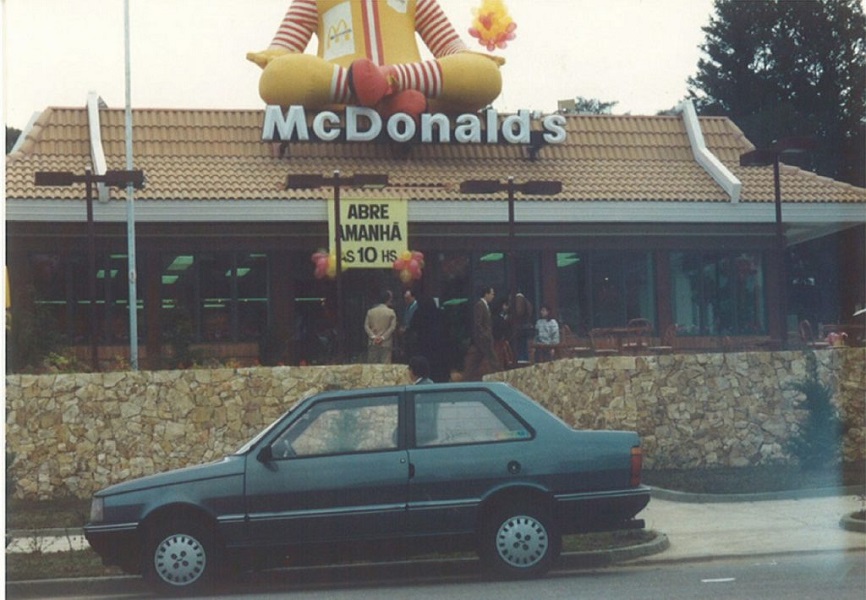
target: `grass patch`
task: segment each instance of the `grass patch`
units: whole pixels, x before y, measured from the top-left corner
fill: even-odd
[[[647,530],[623,530],[625,531],[606,532],[577,535],[568,535],[563,537],[563,552],[584,552],[613,549],[633,546],[650,542],[657,537],[657,533]]]
[[[5,559],[6,572],[5,576],[7,581],[24,581],[44,579],[113,576],[121,575],[122,571],[117,568],[103,566],[100,557],[91,549],[64,552],[48,553],[39,552],[29,553],[7,553]]]
[[[44,501],[25,501],[17,499],[8,499],[6,506],[6,530],[28,530],[66,528],[80,528],[84,526],[89,517],[90,499],[66,498],[61,498],[56,500]]]

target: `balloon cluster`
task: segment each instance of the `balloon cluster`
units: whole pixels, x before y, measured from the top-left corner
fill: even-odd
[[[326,277],[330,279],[334,279],[336,275],[336,254],[330,254],[323,250],[320,250],[312,255],[311,259],[315,266],[314,275],[316,279],[322,279]]]
[[[407,251],[403,252],[397,260],[393,264],[394,271],[398,271],[400,280],[404,283],[408,283],[411,281],[420,279],[422,275],[422,270],[424,266],[424,257],[422,253],[417,251]]]
[[[516,38],[515,32],[517,25],[512,19],[502,0],[482,0],[481,7],[472,10],[474,17],[473,25],[469,30],[470,35],[478,40],[479,44],[486,47],[489,52],[497,48],[502,49],[507,48],[507,42]]]

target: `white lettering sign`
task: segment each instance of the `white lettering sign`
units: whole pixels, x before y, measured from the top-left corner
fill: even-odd
[[[484,115],[474,114],[464,114],[454,117],[454,123],[447,114],[439,113],[422,113],[419,125],[408,115],[401,113],[394,114],[385,122],[375,110],[363,107],[346,106],[344,123],[341,116],[331,111],[323,111],[314,116],[312,123],[312,133],[319,141],[332,141],[340,139],[351,142],[370,142],[383,135],[396,142],[408,142],[417,138],[423,143],[449,143],[453,141],[461,144],[478,143],[497,144],[501,140],[507,143],[525,145],[530,144],[533,116],[529,110],[522,110],[501,120],[494,109],[488,109]],[[305,108],[301,106],[291,106],[285,112],[278,106],[267,106],[265,112],[262,141],[311,141]],[[542,116],[541,121],[544,142],[551,144],[563,143],[567,138],[566,119],[561,114]]]

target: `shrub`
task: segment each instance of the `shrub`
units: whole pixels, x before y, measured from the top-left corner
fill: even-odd
[[[806,415],[797,432],[789,442],[789,450],[799,461],[801,466],[807,470],[817,470],[829,464],[836,464],[840,459],[842,429],[841,422],[837,409],[833,404],[833,389],[819,379],[817,360],[814,351],[806,351],[806,376],[802,379],[789,384],[789,388],[802,394],[804,398],[797,403],[797,407],[806,411]]]

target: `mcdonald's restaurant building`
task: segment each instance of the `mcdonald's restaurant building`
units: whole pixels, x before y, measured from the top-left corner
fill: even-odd
[[[78,176],[126,169],[124,111],[106,108],[92,95],[84,107],[44,109],[25,130],[6,164],[6,240],[12,328],[31,323],[29,335],[56,340],[84,355],[95,346],[102,369],[128,359],[133,336],[142,369],[175,366],[181,348],[197,362],[217,361],[241,364],[322,364],[364,360],[364,315],[385,289],[393,290],[398,316],[407,279],[422,298],[434,298],[441,312],[449,363],[458,369],[468,341],[470,308],[482,285],[493,285],[500,299],[519,290],[536,308],[544,304],[580,338],[595,329],[622,327],[633,318],[647,318],[657,338],[675,324],[679,346],[686,349],[750,348],[799,342],[798,324],[809,319],[817,332],[820,323],[853,323],[864,302],[866,191],[790,166],[741,166],[741,156],[755,149],[730,119],[697,116],[689,103],[672,116],[543,115],[528,112],[425,118],[416,127],[404,121],[378,123],[363,112],[309,114],[264,110],[135,109],[132,116],[134,166],[144,172],[144,187],[133,192],[95,182],[91,188],[92,228],[88,220],[87,187],[80,176],[67,187],[36,185],[36,172],[66,172]],[[335,220],[340,220],[342,274],[333,280],[310,258],[323,248],[335,252]],[[392,266],[405,250],[424,253],[419,278],[411,279]],[[130,336],[130,290],[135,293],[137,335]],[[533,182],[560,182],[553,194]],[[473,193],[466,181],[489,180]]]

